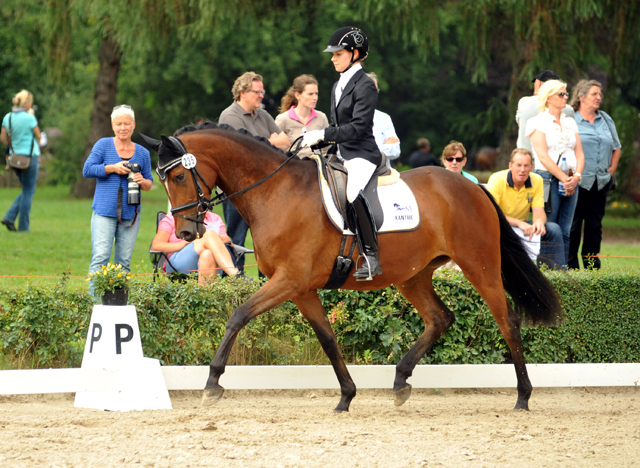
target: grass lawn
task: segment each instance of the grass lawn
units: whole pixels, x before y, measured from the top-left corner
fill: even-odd
[[[28,281],[35,283],[44,281],[50,283],[54,282],[67,267],[71,270],[72,284],[80,286],[84,284],[91,257],[91,199],[75,199],[68,196],[70,188],[66,186],[46,186],[38,188],[34,197],[31,215],[31,234],[23,234],[9,231],[0,224],[0,243],[2,250],[0,257],[0,286],[22,286]],[[132,272],[141,275],[151,275],[153,271],[149,258],[148,250],[155,233],[155,220],[157,211],[167,211],[167,196],[161,185],[157,181],[149,192],[142,192],[141,226],[132,259]],[[0,193],[0,218],[6,212],[13,200],[21,191],[17,188],[1,188]],[[247,268],[247,275],[257,277],[257,269],[254,255],[248,255],[246,260]],[[222,216],[222,208],[220,204],[214,211]],[[248,237],[248,246],[252,246],[252,240]]]
[[[15,287],[31,282],[54,282],[67,267],[71,270],[72,284],[79,286],[84,285],[91,254],[90,220],[92,211],[90,199],[73,199],[68,196],[70,189],[65,186],[53,187],[39,187],[35,195],[31,215],[31,234],[21,234],[8,231],[0,225],[0,243],[2,250],[0,257],[0,287]],[[604,241],[601,254],[610,258],[603,259],[603,268],[619,269],[629,267],[640,270],[640,215],[636,212],[619,212],[615,209],[610,209],[605,218]],[[142,193],[141,226],[132,260],[132,272],[141,275],[151,275],[152,271],[148,250],[155,231],[156,211],[167,209],[167,198],[163,188],[156,182],[151,191]],[[19,192],[18,188],[0,188],[0,217],[4,214]],[[256,261],[254,255],[247,255],[247,276],[257,277]],[[216,206],[215,211],[222,216],[222,206]],[[249,236],[248,247],[253,245]]]

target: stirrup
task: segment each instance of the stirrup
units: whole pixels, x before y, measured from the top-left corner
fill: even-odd
[[[358,268],[356,270],[353,275],[357,281],[371,281],[375,275],[382,274],[382,271],[378,260],[378,265],[372,270],[370,261],[369,256],[363,254],[359,255],[364,258],[363,264]]]

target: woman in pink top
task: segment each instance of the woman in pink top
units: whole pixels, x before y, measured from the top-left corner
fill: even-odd
[[[282,98],[280,110],[281,114],[276,117],[275,121],[278,126],[287,136],[291,144],[304,133],[311,130],[318,130],[326,128],[328,124],[327,116],[322,112],[315,109],[318,98],[318,83],[313,75],[303,74],[294,79],[293,84]],[[310,147],[305,147],[298,153],[298,157],[308,156],[311,152]]]
[[[173,272],[177,271],[185,274],[189,274],[198,271],[199,284],[204,284],[217,275],[218,269],[221,269],[230,276],[238,275],[238,271],[225,244],[231,242],[221,217],[211,212],[206,213],[204,220],[206,231],[203,236],[190,243],[180,239],[175,234],[175,228],[174,217],[168,213],[159,224],[157,233],[152,242],[151,249],[168,254],[169,261],[165,263],[164,269],[168,272]]]

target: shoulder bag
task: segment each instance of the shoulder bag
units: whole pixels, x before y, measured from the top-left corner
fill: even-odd
[[[12,112],[9,117],[8,145],[10,149],[12,154],[8,155],[7,159],[9,166],[16,169],[20,169],[24,170],[30,167],[35,139],[35,138],[32,134],[32,141],[30,153],[28,156],[26,155],[15,154],[12,145],[11,136],[12,132],[11,125],[11,120]]]

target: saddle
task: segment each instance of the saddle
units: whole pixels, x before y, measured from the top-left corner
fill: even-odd
[[[318,157],[319,165],[323,178],[327,181],[331,194],[336,206],[344,220],[348,220],[347,211],[347,199],[346,195],[347,175],[347,170],[343,164],[332,154],[330,158]],[[382,153],[381,161],[364,190],[364,195],[371,207],[375,219],[376,229],[378,229],[383,225],[384,217],[377,190],[379,177],[392,175],[392,170],[386,166],[387,157]]]

